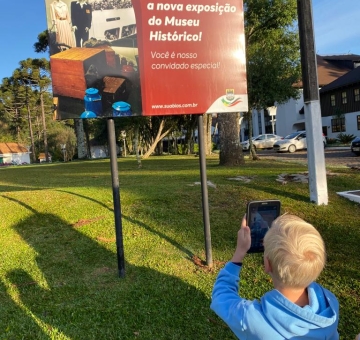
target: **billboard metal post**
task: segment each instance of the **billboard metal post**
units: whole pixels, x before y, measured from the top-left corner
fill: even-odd
[[[118,273],[121,278],[125,277],[125,268],[124,249],[123,242],[122,225],[121,216],[120,193],[117,158],[116,141],[114,119],[107,119],[108,140],[110,152],[111,174],[112,178],[113,198],[114,211],[115,223],[116,239],[116,243],[118,266]]]
[[[203,126],[203,115],[198,115],[198,134],[199,156],[200,164],[201,184],[202,196],[203,218],[205,242],[206,259],[206,263],[209,268],[213,266],[212,252],[211,243],[210,220],[209,215],[208,192],[207,187],[206,162],[205,151],[204,139]]]

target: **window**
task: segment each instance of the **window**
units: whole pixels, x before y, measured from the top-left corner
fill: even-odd
[[[346,92],[342,92],[341,97],[342,95],[342,104],[346,104],[347,102],[347,96]]]
[[[335,96],[336,95],[331,95],[330,100],[331,98],[331,106],[335,106],[336,105]]]
[[[354,100],[356,101],[360,101],[360,89],[354,89]]]
[[[357,118],[357,129],[360,130],[360,115],[358,115]]]
[[[335,118],[331,120],[332,130],[332,132],[344,132],[346,131],[345,126],[345,118],[343,117],[341,118]]]

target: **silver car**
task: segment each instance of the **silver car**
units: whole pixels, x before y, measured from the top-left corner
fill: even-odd
[[[277,141],[282,139],[284,137],[273,134],[262,134],[252,138],[252,141],[255,149],[268,149],[273,148],[274,143]],[[250,147],[249,139],[245,141],[240,143],[243,149],[243,151],[248,151]]]
[[[274,145],[274,150],[278,152],[287,152],[292,153],[298,150],[300,150],[307,149],[306,132],[307,131],[298,131],[290,134],[281,140],[276,142]],[[324,148],[326,145],[326,138],[323,134],[323,142]]]

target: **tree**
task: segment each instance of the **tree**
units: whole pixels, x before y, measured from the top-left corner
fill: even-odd
[[[245,0],[244,4],[246,52],[247,64],[248,94],[249,112],[244,115],[249,119],[253,109],[262,109],[274,105],[275,102],[281,104],[292,98],[298,97],[298,91],[292,86],[300,77],[300,55],[298,34],[295,28],[297,13],[296,0]],[[239,131],[238,116],[228,113],[219,115],[220,147],[220,165],[234,165],[241,164],[243,157],[239,139]],[[225,141],[220,137],[226,132],[226,136],[230,141]],[[252,147],[251,155],[256,159],[255,151]],[[250,120],[249,128],[251,134]],[[251,135],[249,138],[251,143]]]
[[[28,58],[28,59],[20,61],[20,66],[14,74],[16,74],[16,78],[26,89],[27,96],[26,97],[26,101],[29,125],[30,136],[32,145],[34,144],[33,137],[33,132],[31,122],[31,113],[29,96],[30,92],[36,101],[32,104],[38,106],[38,108],[34,108],[35,112],[40,110],[42,125],[41,134],[43,138],[44,148],[46,160],[48,163],[49,159],[47,137],[46,124],[45,111],[52,113],[52,103],[47,102],[47,110],[45,107],[44,97],[48,98],[47,94],[51,85],[50,72],[50,64],[45,58],[39,59],[34,59]],[[35,154],[33,145],[33,158]]]
[[[6,123],[1,120],[0,121],[0,142],[11,142],[15,141],[15,140],[11,134],[9,127]]]
[[[45,52],[48,50],[49,44],[49,39],[48,41],[49,34],[48,30],[45,30],[39,34],[37,38],[38,38],[38,41],[34,43],[34,49],[36,53],[40,53]]]
[[[35,116],[35,109],[37,98],[32,89],[27,86],[27,80],[23,76],[20,69],[18,67],[13,73],[12,77],[4,78],[1,87],[1,100],[5,115],[9,119],[14,122],[16,130],[17,141],[28,144],[28,138],[30,138],[33,162],[36,162],[36,154],[32,120]],[[26,122],[28,126],[27,132],[29,137],[23,134],[25,123]]]
[[[143,156],[143,160],[147,158],[154,152],[156,147],[160,140],[161,140],[170,133],[173,128],[174,128],[175,124],[173,117],[165,116],[157,117],[150,117],[148,127],[148,140],[150,147]]]
[[[46,162],[50,161],[49,160],[48,148],[47,135],[46,120],[45,111],[49,112],[49,107],[52,111],[52,105],[48,102],[47,108],[45,108],[45,102],[44,98],[48,98],[47,94],[51,85],[50,72],[50,67],[49,63],[45,58],[39,59],[31,59],[29,58],[20,62],[20,66],[19,71],[21,75],[21,79],[22,83],[26,86],[31,87],[33,93],[38,96],[38,101],[39,107],[41,114],[42,128],[42,132]]]
[[[22,143],[29,144],[29,138],[31,146],[33,162],[36,162],[36,143],[39,148],[44,147],[48,160],[47,141],[47,126],[48,114],[52,112],[52,101],[49,89],[51,82],[49,70],[49,62],[45,59],[29,59],[18,62],[20,66],[13,72],[12,77],[4,78],[0,87],[0,118],[9,128],[17,142]]]
[[[236,166],[244,164],[243,154],[239,136],[240,131],[239,128],[239,114],[233,113],[223,113],[218,115],[219,133],[220,147],[219,164],[226,166]]]
[[[0,87],[0,119],[3,124],[1,126],[6,126],[9,133],[13,136],[12,138],[18,142],[22,142],[22,141],[27,135],[26,120],[23,115],[25,106],[24,101],[25,97],[24,90],[19,83],[12,77],[4,78],[2,83]]]
[[[56,124],[53,128],[49,133],[49,150],[53,156],[53,159],[63,159],[64,161],[68,160],[72,160],[76,152],[76,136],[73,128],[69,126],[64,122],[56,122]],[[65,146],[64,151],[62,150],[62,146]]]
[[[198,125],[198,115],[182,115],[177,117],[177,124],[176,129],[181,137],[186,137],[182,141],[182,145],[178,148],[181,154],[194,154],[195,135],[195,131]],[[204,127],[208,125],[204,123]]]

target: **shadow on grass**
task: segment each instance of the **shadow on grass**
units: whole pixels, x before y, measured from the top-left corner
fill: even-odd
[[[212,338],[233,339],[230,331],[221,325],[210,323],[209,319],[214,317],[209,308],[210,301],[201,291],[175,277],[163,274],[149,268],[137,266],[126,263],[126,277],[122,279],[117,277],[116,254],[83,234],[57,216],[38,212],[28,205],[16,199],[5,197],[29,209],[33,214],[12,227],[33,248],[37,255],[35,265],[41,270],[43,277],[42,283],[36,282],[24,268],[19,268],[7,273],[6,279],[19,290],[19,298],[33,316],[29,317],[24,314],[13,320],[14,338],[29,338],[29,329],[33,339],[47,339],[56,336],[66,336],[72,339],[165,339],[207,339]],[[10,301],[2,303],[3,316],[15,308]],[[33,325],[35,317],[46,325],[45,330]]]
[[[259,192],[263,192],[267,193],[272,197],[281,197],[286,196],[286,198],[292,199],[296,201],[299,201],[307,203],[309,202],[309,196],[302,195],[295,192],[291,190],[291,186],[283,186],[279,184],[279,189],[271,187],[262,186],[257,184],[256,185],[255,187],[250,184],[243,184],[244,188],[248,187],[249,188],[258,190]]]
[[[193,257],[195,253],[192,252],[188,249],[184,247],[179,243],[169,237],[163,233],[153,229],[147,225],[132,218],[122,215],[123,219],[124,219],[131,223],[143,228],[165,240],[184,253],[190,261]]]
[[[155,230],[144,223],[122,214],[121,217],[129,222],[142,228],[145,229],[153,234],[158,236],[166,241],[171,244],[179,250],[183,252],[188,258],[188,259],[192,259],[192,258],[194,254],[188,249],[184,247],[179,243],[169,237],[165,234],[159,231]],[[108,207],[107,205],[97,200],[90,197],[64,190],[57,190],[57,191],[69,194],[83,198],[98,204],[103,207],[113,212],[113,209]]]
[[[36,335],[40,335],[40,339],[50,339],[39,327],[35,320],[29,315],[28,315],[26,310],[22,308],[17,304],[14,301],[8,294],[8,289],[12,289],[17,288],[13,284],[9,283],[10,287],[6,284],[0,280],[0,311],[1,315],[0,324],[0,339],[17,339],[22,338],[20,334],[24,335],[23,339],[24,338],[32,339],[36,339]],[[31,282],[29,278],[29,280],[23,282]]]

